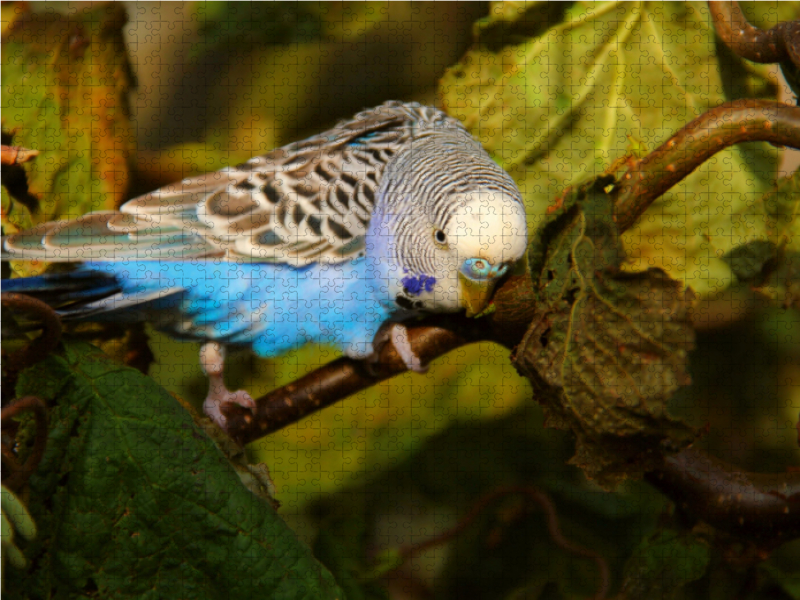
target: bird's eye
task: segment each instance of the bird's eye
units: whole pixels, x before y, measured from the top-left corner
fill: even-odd
[[[445,244],[447,240],[447,237],[444,231],[440,230],[436,230],[434,233],[434,238],[437,243],[441,244]]]

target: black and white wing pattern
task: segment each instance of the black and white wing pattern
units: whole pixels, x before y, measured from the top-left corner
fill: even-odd
[[[8,258],[40,259],[50,261],[123,260],[168,260],[218,257],[224,260],[285,263],[299,267],[317,262],[337,263],[363,255],[364,240],[382,175],[387,165],[417,137],[438,129],[463,129],[459,122],[432,107],[393,101],[364,111],[324,133],[278,149],[237,166],[183,180],[124,203],[119,212],[95,212],[71,221],[52,222],[5,239],[4,255]]]
[[[363,240],[372,212],[381,175],[394,156],[421,131],[452,120],[434,109],[418,105],[393,102],[360,113],[351,120],[340,123],[332,130],[252,159],[241,165],[181,182],[126,203],[121,210],[146,217],[170,211],[186,225],[195,219],[219,245],[234,257],[258,261],[275,261],[299,266],[315,262],[339,262],[356,256],[363,251]]]

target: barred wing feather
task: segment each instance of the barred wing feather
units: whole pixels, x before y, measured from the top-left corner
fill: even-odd
[[[181,181],[129,201],[117,212],[96,212],[72,221],[45,224],[35,229],[6,238],[5,257],[54,261],[143,259],[162,260],[218,257],[225,260],[287,263],[298,267],[316,262],[341,262],[363,254],[364,241],[381,176],[388,163],[413,138],[439,127],[461,127],[458,123],[437,110],[412,103],[391,102],[363,112],[329,131],[254,158],[243,164]]]
[[[31,229],[3,238],[2,259],[41,260],[48,262],[76,262],[94,260],[116,261],[129,259],[134,260],[174,260],[216,256],[223,256],[224,252],[210,238],[191,228],[182,228],[163,219],[152,218],[147,216],[102,211],[88,214],[73,220],[66,220],[43,223]]]

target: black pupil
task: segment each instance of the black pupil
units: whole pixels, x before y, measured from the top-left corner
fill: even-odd
[[[436,241],[440,243],[444,243],[446,239],[445,233],[441,230],[437,230],[435,235]]]

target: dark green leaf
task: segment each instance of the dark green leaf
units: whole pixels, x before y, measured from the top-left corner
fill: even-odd
[[[723,260],[729,264],[734,275],[741,281],[756,284],[764,277],[767,266],[774,263],[779,255],[775,244],[766,240],[756,240],[747,244],[740,246],[723,256]]]
[[[386,600],[389,596],[379,580],[369,580],[364,577],[370,569],[369,560],[369,528],[362,515],[349,514],[342,518],[332,518],[327,520],[325,526],[320,532],[314,544],[314,554],[335,576],[345,593],[348,600]]]
[[[761,584],[766,588],[770,584],[780,587],[788,596],[792,600],[800,600],[800,574],[797,569],[792,567],[784,568],[771,562],[767,562],[760,565],[760,569],[766,581]]]
[[[320,538],[339,562],[396,549],[405,544],[418,544],[441,534],[464,517],[484,494],[506,485],[534,486],[547,493],[554,503],[562,533],[568,539],[602,554],[608,560],[614,583],[619,584],[625,559],[651,530],[664,503],[660,495],[644,484],[632,481],[616,493],[606,493],[585,480],[580,471],[566,463],[574,448],[569,434],[542,427],[542,410],[532,405],[503,418],[467,423],[453,422],[448,429],[428,439],[416,454],[370,481],[332,494],[321,501],[314,514],[323,513]],[[432,597],[460,599],[534,598],[546,588],[568,598],[587,598],[598,588],[598,570],[594,562],[560,549],[550,536],[545,515],[536,504],[514,493],[487,505],[475,521],[449,542],[420,554],[398,572],[387,574],[386,582],[398,577],[395,587],[403,586],[402,574],[416,578],[417,585],[430,587]],[[324,559],[332,570],[334,563]]]
[[[629,600],[669,598],[683,586],[702,577],[708,568],[711,553],[708,545],[690,534],[683,534],[670,530],[662,530],[643,542],[636,550],[626,566],[620,600]]]
[[[87,344],[67,344],[63,356],[52,356],[20,374],[17,395],[38,395],[52,404],[47,450],[41,465],[31,480],[31,512],[39,529],[39,537],[25,551],[34,568],[20,578],[7,578],[5,592],[12,598],[37,598],[88,595],[103,598],[238,598],[260,597],[310,599],[344,597],[332,578],[283,522],[270,503],[245,488],[227,458],[195,424],[182,405],[140,372],[117,365]]]
[[[725,254],[722,258],[728,264],[738,280],[772,298],[785,307],[796,305],[800,296],[800,233],[798,214],[800,207],[800,173],[796,172],[790,176],[778,180],[773,188],[761,198],[767,217],[766,233],[769,239],[759,239],[737,247]]]
[[[279,2],[253,3],[215,2],[197,3],[195,10],[203,41],[193,49],[194,57],[208,61],[210,53],[249,52],[255,47],[312,41],[319,38],[323,28],[322,20],[311,4]]]

